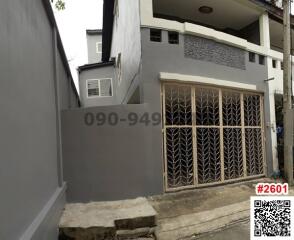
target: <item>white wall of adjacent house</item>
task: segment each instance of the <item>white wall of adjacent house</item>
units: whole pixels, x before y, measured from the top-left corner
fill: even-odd
[[[272,151],[273,167],[273,171],[277,173],[279,170],[278,153],[277,146],[276,121],[275,104],[276,82],[280,80],[281,79],[276,77],[278,76],[274,76],[276,72],[274,71],[272,62],[274,58],[269,56],[271,54],[269,54],[271,46],[270,41],[270,37],[269,18],[268,13],[263,13],[260,17],[260,34],[261,44],[267,51],[268,55],[267,59],[267,63],[268,79],[267,78],[266,84],[268,84],[268,98],[270,109],[271,109],[269,121],[266,125],[267,128],[270,128]],[[269,80],[273,78],[275,79],[273,80]]]

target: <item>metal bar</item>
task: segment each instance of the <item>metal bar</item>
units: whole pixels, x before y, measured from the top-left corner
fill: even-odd
[[[220,151],[221,157],[220,155],[221,161],[221,181],[224,182],[225,178],[224,161],[224,142],[223,123],[223,114],[222,97],[222,91],[223,90],[219,89],[219,114],[220,132]]]
[[[261,127],[262,139],[263,159],[263,173],[266,174],[267,172],[267,163],[266,159],[265,155],[266,157],[265,144],[265,136],[264,123],[265,125],[264,120],[265,122],[264,117],[264,98],[262,95],[260,98],[260,106],[261,122]]]
[[[249,176],[245,178],[243,176],[242,178],[238,178],[227,180],[226,180],[223,182],[218,182],[210,183],[200,184],[196,187],[190,186],[181,187],[177,188],[171,188],[167,191],[165,192],[170,193],[177,192],[179,191],[193,189],[199,189],[207,187],[219,186],[224,184],[235,183],[257,179],[265,177],[265,175],[263,174],[259,174],[261,175]]]
[[[167,166],[167,149],[166,144],[167,146],[166,139],[166,130],[165,126],[166,122],[166,107],[165,90],[165,86],[163,83],[162,88],[162,95],[163,109],[163,113],[162,117],[163,119],[163,123],[164,129],[163,127],[163,132],[164,140],[163,138],[164,144],[164,169],[163,176],[165,184],[165,188],[166,190],[168,189],[168,185]]]
[[[196,124],[196,106],[195,91],[195,87],[191,87],[192,95],[192,128],[193,134],[192,132],[193,138],[193,156],[194,174],[194,185],[197,186],[198,184],[198,172],[197,155],[197,141]]]
[[[247,171],[246,154],[246,150],[245,133],[245,123],[244,116],[245,118],[244,105],[244,95],[242,92],[240,97],[241,109],[241,120],[242,136],[242,145],[243,161],[243,167],[244,177],[247,177]]]

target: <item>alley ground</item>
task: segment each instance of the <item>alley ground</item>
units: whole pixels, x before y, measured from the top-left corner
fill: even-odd
[[[191,240],[195,239],[206,240],[235,240],[233,239],[245,240],[249,239],[250,230],[249,226],[250,210],[250,197],[255,195],[255,187],[258,182],[279,182],[271,179],[259,179],[250,181],[227,185],[190,190],[156,196],[153,197],[111,202],[103,202],[84,204],[68,204],[61,220],[60,227],[65,239],[92,239],[91,236],[95,236],[95,239],[112,239],[111,237],[117,236],[119,240],[126,239],[136,239],[142,237],[149,239],[153,239],[166,240]]]
[[[213,233],[202,235],[204,236],[194,237],[190,238],[190,240],[198,239],[201,240],[236,240],[234,239],[243,240],[249,240],[250,238],[250,225],[248,221],[246,222],[237,224],[232,226]]]

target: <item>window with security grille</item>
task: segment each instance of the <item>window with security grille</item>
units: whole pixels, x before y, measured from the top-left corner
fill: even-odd
[[[111,97],[113,93],[112,86],[112,79],[110,78],[106,78],[104,79],[97,79],[87,80],[87,90],[88,98],[97,97]]]
[[[252,52],[249,52],[249,61],[253,63],[255,63],[256,59],[256,54]]]
[[[150,29],[150,40],[153,42],[161,42],[162,40],[162,31],[158,29]]]
[[[165,178],[166,190],[170,190],[182,188],[189,188],[211,184],[217,184],[240,179],[244,179],[256,176],[263,176],[264,172],[264,154],[263,97],[261,94],[220,88],[194,85],[169,83],[170,84],[163,84],[163,106],[164,134]]]
[[[168,39],[170,44],[179,44],[179,33],[177,32],[168,32]]]

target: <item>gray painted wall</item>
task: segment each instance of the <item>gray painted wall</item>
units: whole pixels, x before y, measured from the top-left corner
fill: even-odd
[[[110,113],[115,113],[121,119],[127,119],[129,113],[135,113],[140,116],[149,111],[148,105],[121,105],[117,106],[88,108],[66,111],[62,114],[63,143],[64,177],[68,184],[67,199],[70,202],[82,202],[112,200],[122,199],[159,194],[163,192],[162,169],[162,162],[158,156],[158,152],[153,150],[158,148],[157,136],[153,136],[154,128],[150,123],[149,127],[139,123],[134,126],[129,126],[128,122],[120,121],[117,125],[113,126],[106,124],[98,127],[96,121],[90,126],[85,125],[85,114],[90,113],[94,114],[101,113],[108,117]]]
[[[102,66],[104,67],[100,67],[93,69],[83,70],[79,75],[79,80],[80,94],[81,102],[83,107],[103,106],[110,105],[114,105],[117,103],[117,99],[115,94],[117,87],[117,81],[116,79],[114,66]],[[111,78],[112,80],[112,88],[113,96],[111,97],[92,97],[88,98],[87,89],[87,80],[92,79],[101,79],[103,78]]]
[[[102,33],[100,34],[87,34],[87,40],[88,58],[88,64],[101,62],[102,57],[102,53],[97,53],[96,50],[96,44],[97,42],[101,42],[102,44]]]
[[[58,179],[59,166],[58,161],[57,116],[54,78],[55,80],[54,66],[53,30],[41,0],[13,1],[0,1],[0,69],[1,73],[0,92],[1,123],[0,128],[0,160],[1,164],[0,173],[1,202],[0,209],[0,239],[7,240],[25,239],[48,240],[57,239],[57,224],[65,199],[64,193],[65,185],[59,184]],[[68,95],[67,88],[73,96],[73,90],[68,84],[68,79],[63,76],[64,66],[60,63],[60,85],[68,86],[60,88],[60,95]],[[68,104],[65,99],[61,102],[64,107]]]
[[[113,35],[111,54],[111,57],[117,58],[118,54],[121,53],[122,65],[122,80],[118,83],[118,87],[116,93],[118,103],[126,103],[135,90],[138,79],[140,69],[141,51],[141,43],[139,5],[139,1],[129,0],[118,0],[119,16],[114,18]]]
[[[257,57],[256,59],[256,63],[249,62],[248,52],[245,55],[245,64],[246,70],[242,70],[217,64],[216,63],[188,58],[185,57],[184,50],[184,36],[180,33],[180,38],[179,45],[172,45],[168,43],[168,35],[167,31],[162,31],[162,42],[160,43],[150,41],[150,30],[146,28],[142,28],[141,32],[142,44],[142,71],[140,76],[141,98],[141,102],[149,104],[151,112],[161,112],[161,103],[160,90],[161,84],[159,80],[159,73],[162,72],[176,73],[190,75],[201,76],[242,83],[251,84],[256,84],[259,92],[265,92],[265,122],[269,122],[269,115],[270,111],[268,101],[269,98],[266,84],[264,81],[267,77],[267,65],[259,65]],[[161,129],[154,129],[153,136],[156,138],[153,140],[158,142],[153,150],[158,154],[154,155],[157,156],[156,162],[162,162],[161,154],[160,153],[162,146]],[[271,174],[272,168],[271,143],[267,141],[266,149],[268,165],[268,173]],[[266,137],[270,140],[269,133],[269,129],[266,129]]]

